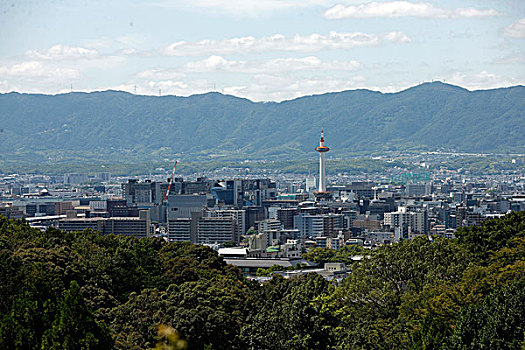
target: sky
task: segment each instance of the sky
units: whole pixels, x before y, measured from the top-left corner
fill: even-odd
[[[425,1],[289,0],[0,0],[0,93],[13,91],[51,94],[81,91],[120,90],[138,94],[184,96],[214,91],[260,101],[280,101],[308,95],[362,88],[385,92],[396,92],[421,83],[437,80],[475,90],[525,84],[525,0],[431,0]]]

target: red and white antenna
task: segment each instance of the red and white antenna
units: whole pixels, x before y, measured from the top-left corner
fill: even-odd
[[[178,164],[178,161],[175,161],[171,175],[167,190],[164,197],[164,201],[168,202],[168,195],[170,191],[171,185],[173,181],[174,176],[177,164]]]

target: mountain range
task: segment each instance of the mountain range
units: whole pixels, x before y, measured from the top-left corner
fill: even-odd
[[[303,97],[283,102],[258,102],[214,92],[186,97],[170,96],[145,96],[116,91],[107,91],[87,93],[75,92],[56,95],[10,93],[0,94],[0,160],[39,162],[44,161],[101,160],[129,162],[180,158],[193,160],[210,159],[293,159],[311,155],[318,141],[320,129],[324,128],[327,145],[332,148],[331,157],[343,157],[355,154],[410,150],[437,150],[442,149],[469,152],[525,152],[525,86],[473,91],[439,82],[418,85],[397,93],[384,93],[367,90],[354,90]]]

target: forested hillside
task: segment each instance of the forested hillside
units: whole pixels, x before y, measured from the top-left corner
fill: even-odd
[[[0,161],[42,162],[101,160],[119,162],[157,161],[176,157],[188,160],[201,159],[248,159],[295,158],[310,154],[318,139],[320,129],[324,127],[328,144],[332,149],[331,155],[338,157],[357,152],[415,149],[437,149],[442,148],[473,152],[525,152],[525,87],[521,86],[472,92],[456,86],[436,82],[419,85],[398,93],[388,94],[366,90],[356,90],[305,97],[279,103],[255,103],[248,100],[215,93],[187,97],[165,96],[141,96],[115,91],[87,93],[71,93],[54,96],[16,93],[0,94]]]
[[[351,266],[352,272],[340,285],[332,285],[316,274],[288,280],[278,277],[263,285],[246,280],[235,267],[227,265],[214,251],[206,247],[182,243],[169,243],[159,239],[141,239],[118,236],[105,236],[92,232],[65,233],[55,229],[42,233],[23,222],[0,218],[0,349],[145,349],[169,342],[174,348],[203,349],[523,349],[525,340],[525,211],[483,223],[481,227],[459,229],[457,240],[420,238],[371,251],[369,257]],[[335,252],[315,252],[328,260],[336,257]]]

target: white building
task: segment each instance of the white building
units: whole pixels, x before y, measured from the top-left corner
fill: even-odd
[[[315,237],[324,235],[324,221],[323,216],[319,215],[299,214],[294,217],[294,228],[300,231],[300,237]]]
[[[428,233],[427,224],[427,214],[426,210],[414,211],[407,211],[407,207],[399,207],[398,212],[384,213],[384,225],[390,226],[391,229],[400,228],[410,228],[410,232],[424,233]]]
[[[206,212],[206,217],[229,218],[234,219],[235,221],[236,228],[234,241],[237,242],[240,240],[241,235],[245,234],[246,230],[246,210],[228,209],[223,210],[211,210]]]
[[[281,223],[279,220],[273,219],[267,219],[260,221],[258,224],[258,232],[261,233],[268,231],[274,231],[281,230]]]

